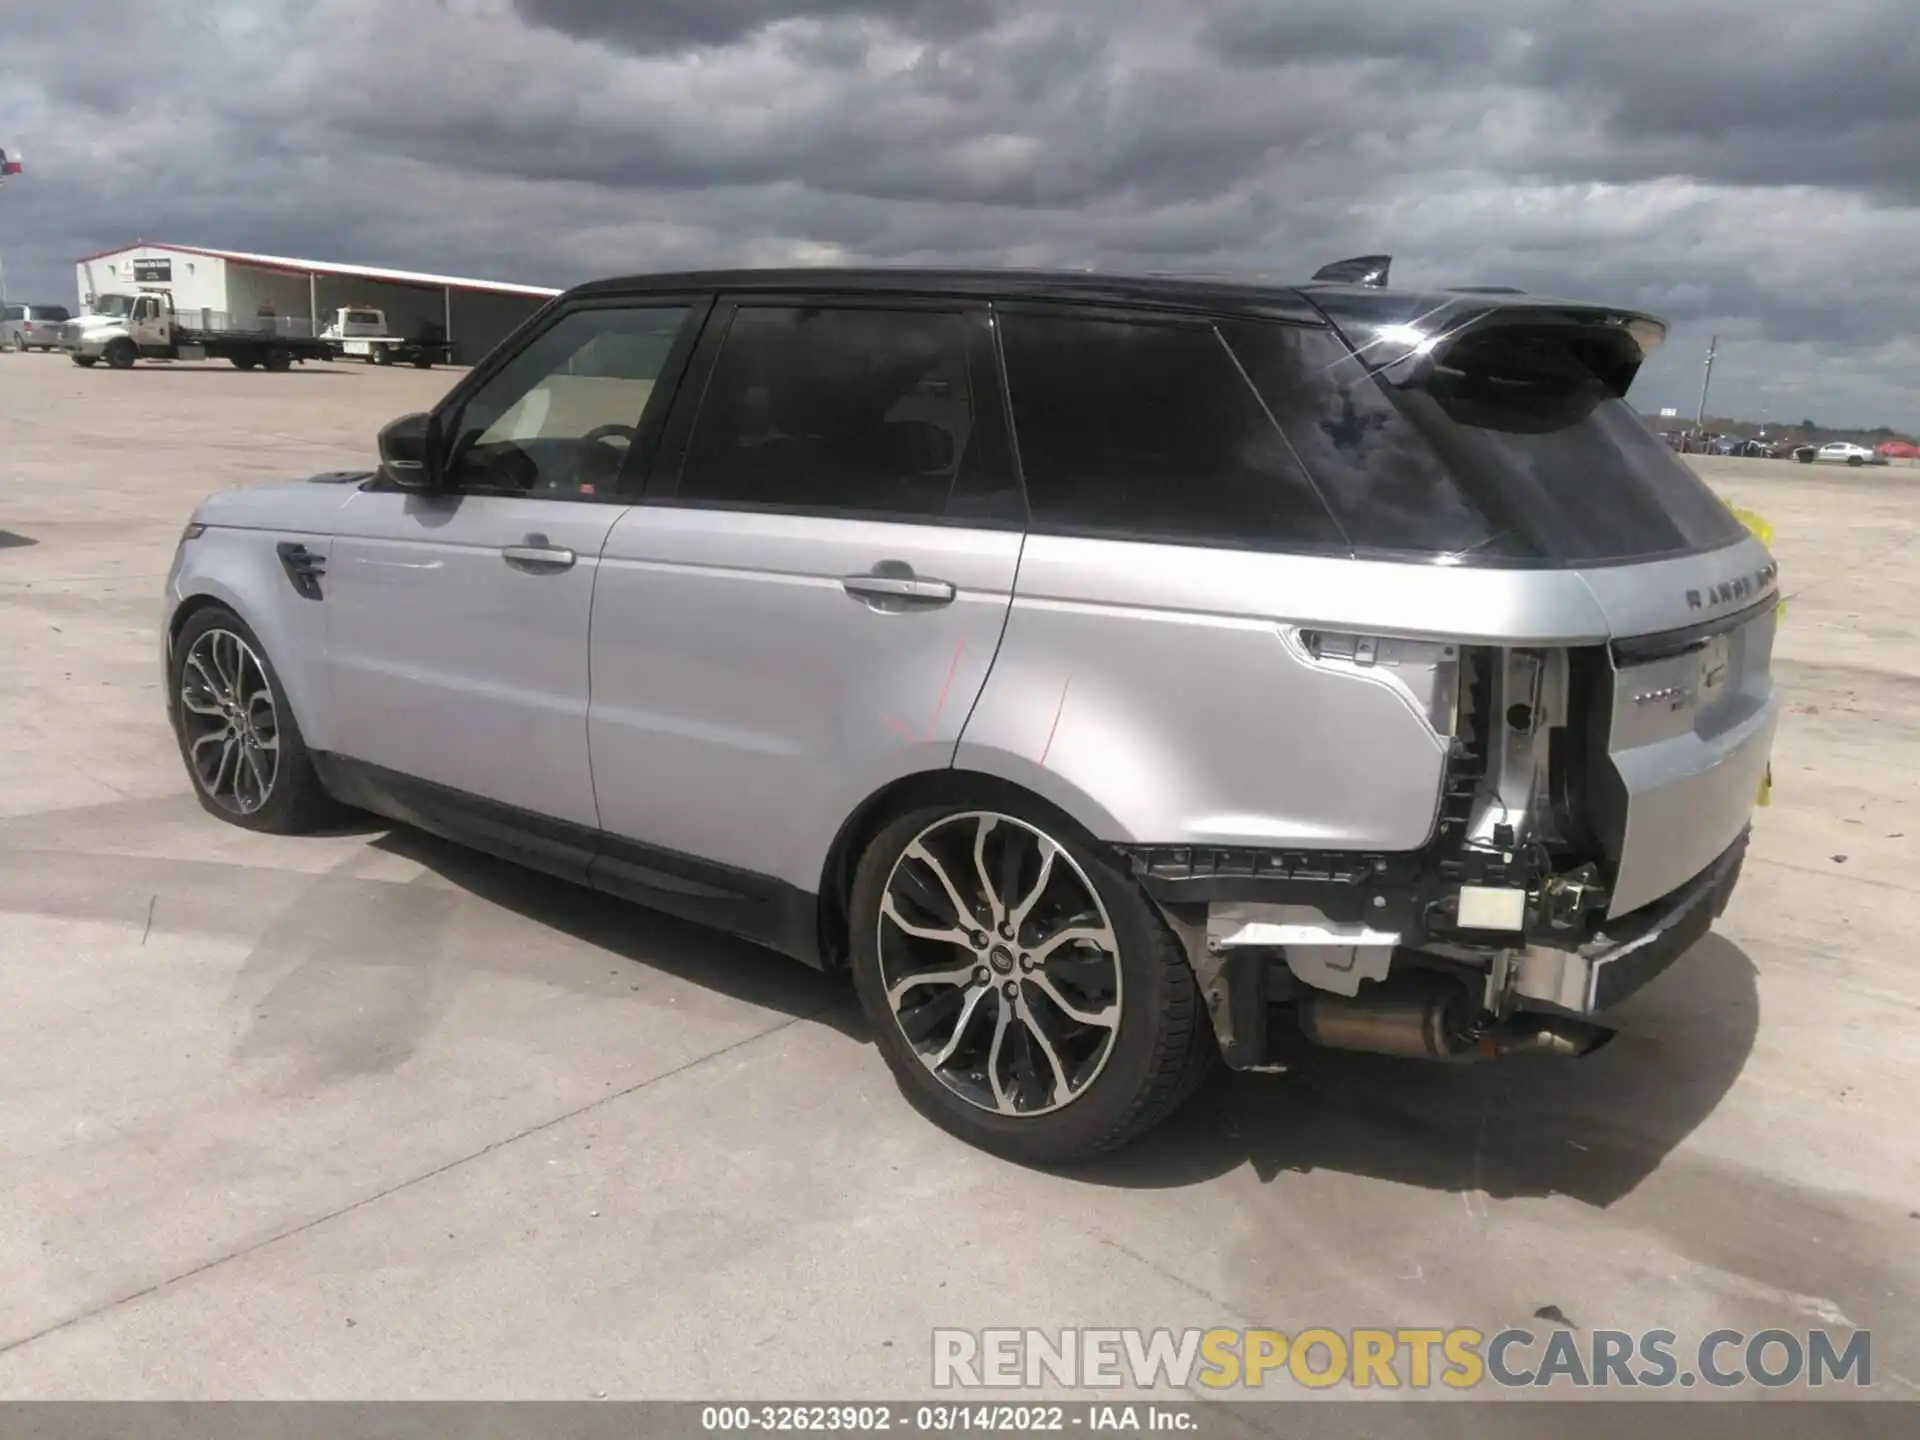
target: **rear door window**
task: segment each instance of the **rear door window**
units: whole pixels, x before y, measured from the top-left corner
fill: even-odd
[[[1003,308],[1000,322],[1017,445],[1035,528],[1201,544],[1346,550],[1345,538],[1277,424],[1213,324],[1171,319],[1089,317]]]

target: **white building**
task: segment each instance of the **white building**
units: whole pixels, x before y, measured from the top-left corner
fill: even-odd
[[[390,334],[450,340],[458,363],[472,364],[559,291],[541,287],[136,240],[132,245],[84,257],[76,263],[76,280],[83,309],[101,294],[167,290],[184,322],[204,328],[260,328],[286,334],[311,335],[316,315],[322,327],[337,308],[367,306],[385,311]]]

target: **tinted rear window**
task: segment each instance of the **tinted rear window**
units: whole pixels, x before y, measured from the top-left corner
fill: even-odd
[[[1345,550],[1345,540],[1271,416],[1213,324],[1069,316],[1003,311],[1001,329],[1015,428],[1033,522],[1040,527],[1202,543]]]
[[[346,315],[346,323],[360,325],[380,325],[384,323],[382,315],[378,312],[366,311],[349,311]]]
[[[1446,557],[1463,563],[1592,564],[1697,552],[1732,542],[1745,533],[1732,513],[1601,378],[1619,357],[1572,332],[1539,326],[1495,326],[1467,336],[1406,377],[1370,376],[1336,335],[1300,327],[1242,321],[1224,329],[1329,506],[1359,550]]]
[[[37,321],[58,322],[70,319],[70,313],[64,306],[28,306],[28,318]]]

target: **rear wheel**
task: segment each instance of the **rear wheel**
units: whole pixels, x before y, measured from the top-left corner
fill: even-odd
[[[1857,456],[1849,456],[1846,463],[1851,467],[1857,467],[1863,465],[1864,461],[1862,457]]]
[[[11,339],[11,347],[17,352],[24,353],[30,348],[23,334],[16,332]]]
[[[132,368],[137,358],[137,350],[131,339],[119,338],[109,343],[104,352],[104,357],[109,367],[116,369]]]
[[[191,615],[175,642],[169,666],[172,717],[181,752],[201,805],[217,817],[244,828],[287,834],[304,832],[328,818],[336,808],[322,788],[278,676],[250,628],[231,611],[215,605]]]
[[[92,368],[97,362],[98,357],[75,354],[71,357],[74,364],[83,368]]]
[[[292,354],[283,347],[273,347],[266,352],[261,362],[266,370],[273,372],[284,372],[290,370],[292,363]]]
[[[431,357],[423,354],[415,357],[412,362],[415,368],[427,369],[431,367],[433,363]]]
[[[884,1056],[910,1101],[937,1124],[980,1147],[1030,1162],[1059,1163],[1118,1147],[1163,1121],[1198,1087],[1218,1053],[1192,974],[1178,943],[1132,881],[1065,818],[1023,800],[997,796],[988,807],[949,805],[908,813],[881,830],[859,863],[850,906],[854,981]]]

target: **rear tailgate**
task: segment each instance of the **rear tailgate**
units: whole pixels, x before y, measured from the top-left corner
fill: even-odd
[[[1612,646],[1613,671],[1606,757],[1617,787],[1602,831],[1618,865],[1608,915],[1624,915],[1669,893],[1708,866],[1734,842],[1747,825],[1766,775],[1779,710],[1769,667],[1777,617],[1771,598],[1728,617],[1683,631],[1616,641]]]

